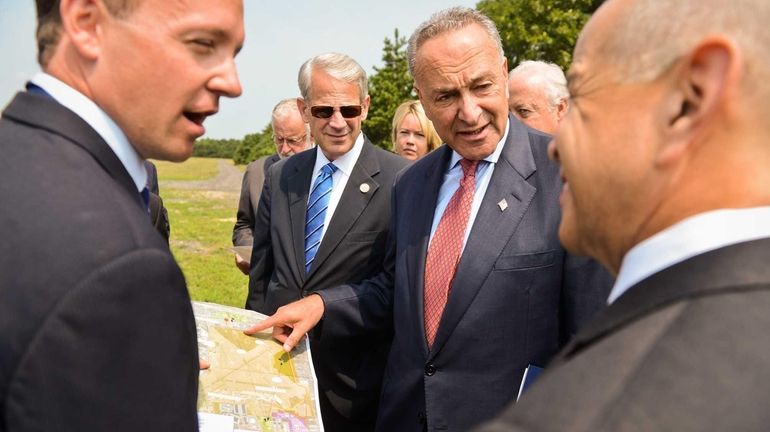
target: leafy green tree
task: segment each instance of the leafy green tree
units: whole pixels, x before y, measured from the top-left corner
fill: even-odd
[[[198,157],[225,158],[232,158],[235,151],[241,140],[231,139],[218,139],[204,138],[196,141],[192,155]]]
[[[416,98],[413,88],[413,82],[408,70],[408,65],[406,49],[406,38],[399,35],[398,29],[395,29],[393,39],[385,38],[382,58],[383,66],[374,68],[375,72],[369,79],[369,93],[371,97],[371,103],[367,119],[363,125],[363,130],[374,144],[388,150],[392,149],[391,134],[391,126],[393,114],[398,106],[405,101]]]
[[[272,128],[269,123],[262,131],[258,133],[247,134],[241,141],[240,145],[236,148],[233,157],[234,163],[239,164],[247,164],[261,157],[275,153],[275,148],[272,137]]]
[[[580,31],[589,17],[601,4],[604,0],[482,0],[476,4],[476,9],[490,17],[496,24],[501,36],[503,46],[510,70],[524,60],[542,60],[552,62],[567,70],[571,62],[573,49]]]

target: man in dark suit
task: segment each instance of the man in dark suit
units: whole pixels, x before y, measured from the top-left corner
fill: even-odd
[[[579,37],[569,75],[573,103],[549,152],[562,164],[564,182],[560,238],[570,250],[591,254],[619,275],[606,309],[563,350],[519,403],[481,430],[492,431],[766,431],[770,422],[770,313],[770,127],[770,73],[767,23],[770,19],[770,6],[763,0],[703,1],[609,0],[596,12]]]
[[[281,101],[274,107],[271,117],[271,123],[276,153],[271,155],[260,158],[248,164],[243,179],[236,221],[233,231],[233,246],[253,246],[253,232],[257,210],[265,175],[270,166],[279,160],[301,152],[311,147],[312,143],[309,127],[304,121],[297,107],[297,98],[289,98]],[[236,253],[236,265],[244,274],[249,275],[249,256],[242,257]]]
[[[365,71],[347,55],[330,53],[313,57],[303,64],[299,73],[299,85],[302,95],[298,102],[299,109],[310,128],[317,147],[276,163],[266,174],[255,226],[247,308],[271,314],[279,307],[325,288],[347,283],[356,283],[382,272],[389,226],[391,190],[397,172],[406,165],[405,160],[372,144],[361,131],[361,123],[366,117],[370,101]],[[321,411],[325,428],[331,431],[366,431],[374,427],[384,364],[390,340],[390,332],[385,331],[373,337],[358,337],[311,339],[314,362],[319,384]]]
[[[56,430],[61,431],[197,431],[196,401],[198,368],[195,324],[183,276],[165,244],[149,222],[144,158],[184,161],[191,153],[194,140],[203,134],[202,122],[217,109],[219,96],[238,96],[240,89],[233,59],[243,40],[243,16],[241,0],[196,2],[184,5],[170,2],[86,0],[37,1],[39,61],[44,72],[33,77],[26,92],[19,93],[4,110],[0,124],[0,238],[0,431]],[[188,41],[189,34],[206,35],[200,44]],[[213,38],[219,42],[212,49],[206,41]]]
[[[279,312],[264,325],[279,324],[273,331],[291,347],[304,329],[323,314],[323,319],[315,331],[321,342],[327,337],[360,337],[393,327],[394,335],[385,375],[377,429],[384,431],[465,430],[499,411],[516,396],[524,369],[531,363],[543,365],[587,317],[603,305],[612,280],[595,262],[567,255],[558,242],[557,230],[560,213],[557,199],[560,187],[558,168],[546,155],[548,137],[528,128],[507,113],[507,66],[495,26],[488,18],[471,9],[457,8],[439,12],[416,30],[409,43],[410,67],[421,102],[446,144],[415,163],[399,177],[394,188],[390,256],[386,272],[361,284],[326,289]],[[293,326],[297,333],[288,340],[281,335],[283,323]]]

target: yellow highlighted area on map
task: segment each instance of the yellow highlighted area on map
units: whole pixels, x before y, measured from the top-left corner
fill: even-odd
[[[256,312],[207,303],[193,302],[197,325],[200,356],[211,363],[210,369],[201,372],[198,411],[204,413],[233,416],[235,431],[288,432],[311,432],[322,431],[317,400],[317,387],[307,341],[290,354],[283,351],[281,344],[274,340],[268,332],[250,336],[244,335],[243,330],[266,317]]]

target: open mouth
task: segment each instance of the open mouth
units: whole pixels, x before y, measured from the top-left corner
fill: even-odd
[[[464,131],[457,132],[459,133],[459,134],[472,139],[482,134],[488,126],[488,124],[474,130]]]
[[[200,126],[202,126],[206,118],[207,118],[208,114],[204,113],[184,112],[183,113],[183,114],[187,119],[196,124]]]

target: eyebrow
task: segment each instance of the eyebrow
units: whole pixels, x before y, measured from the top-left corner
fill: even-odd
[[[185,33],[188,34],[194,34],[198,32],[206,33],[215,39],[222,41],[229,41],[233,38],[231,34],[227,31],[220,28],[212,27],[203,27],[199,28],[191,29]],[[234,52],[234,56],[236,56],[240,53],[243,48],[244,44],[241,43],[236,46],[236,48]]]
[[[469,87],[472,87],[480,82],[488,80],[493,82],[493,74],[489,73],[486,73],[478,77],[471,79],[470,84],[469,82]],[[458,87],[439,87],[433,90],[436,93],[454,93],[458,91]]]

